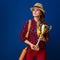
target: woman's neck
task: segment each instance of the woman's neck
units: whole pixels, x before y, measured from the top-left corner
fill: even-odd
[[[40,17],[34,17],[34,19],[37,23],[40,19]]]

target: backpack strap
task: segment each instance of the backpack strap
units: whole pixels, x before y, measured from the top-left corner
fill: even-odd
[[[28,38],[30,28],[31,24],[31,20],[29,20],[28,25],[28,29],[26,34],[25,37]]]

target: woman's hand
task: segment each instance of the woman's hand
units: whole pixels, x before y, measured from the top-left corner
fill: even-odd
[[[40,40],[43,41],[45,41],[46,40],[43,34],[40,35]]]
[[[31,44],[30,46],[32,50],[39,51],[39,47],[35,46],[37,45]]]
[[[46,41],[46,40],[43,34],[41,34],[39,38],[40,40],[41,41],[47,42]]]

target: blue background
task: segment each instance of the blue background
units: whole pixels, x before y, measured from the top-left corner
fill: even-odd
[[[0,22],[1,20],[0,25],[0,60],[18,60],[18,58],[22,50],[25,46],[25,44],[20,40],[18,38],[19,33],[22,27],[22,26],[26,20],[33,18],[32,17],[31,11],[28,9],[31,7],[37,2],[41,2],[43,5],[46,12],[46,15],[45,20],[48,24],[53,26],[53,28],[50,32],[50,38],[48,42],[46,43],[47,45],[47,60],[60,60],[60,34],[59,36],[60,32],[60,1],[58,0],[0,0],[0,15],[1,13],[0,18]]]

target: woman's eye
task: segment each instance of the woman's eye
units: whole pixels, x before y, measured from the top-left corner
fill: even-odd
[[[35,9],[32,10],[35,11]]]
[[[38,8],[37,11],[40,11]]]

